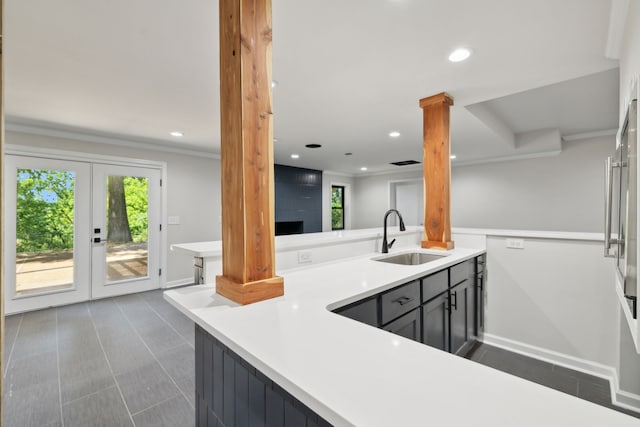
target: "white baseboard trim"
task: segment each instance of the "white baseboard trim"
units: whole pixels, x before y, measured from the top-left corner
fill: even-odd
[[[610,380],[611,385],[612,395],[612,403],[617,406],[640,413],[640,395],[635,394],[620,390],[618,375],[614,371],[614,377]]]
[[[486,333],[484,333],[482,340],[486,344],[497,347],[516,353],[550,363],[561,366],[595,376],[608,380],[611,388],[612,402],[615,405],[633,411],[640,412],[640,395],[635,394],[620,390],[617,372],[615,368],[587,360],[578,358],[561,353],[505,338]]]
[[[180,279],[167,282],[164,287],[164,289],[167,289],[185,285],[194,284],[193,278],[183,278],[185,279]]]

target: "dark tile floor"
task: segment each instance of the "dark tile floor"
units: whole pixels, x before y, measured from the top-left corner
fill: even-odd
[[[194,324],[164,300],[160,290],[143,293],[50,309],[7,317],[5,333],[5,402],[4,427],[40,426],[194,426]],[[608,381],[479,343],[468,355],[469,359],[623,412],[640,418],[639,414],[612,407]]]
[[[604,379],[535,359],[484,344],[478,344],[465,356],[471,360],[531,381],[619,411],[640,418],[640,414],[617,407],[612,405],[609,381]]]
[[[7,317],[5,335],[5,401],[4,425],[8,427],[41,426],[194,426],[194,373],[194,324],[165,301],[160,290],[143,293],[49,309]]]

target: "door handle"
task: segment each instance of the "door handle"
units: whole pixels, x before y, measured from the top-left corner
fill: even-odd
[[[395,303],[399,303],[401,306],[406,304],[414,300],[414,298],[404,296],[392,301]]]
[[[457,310],[457,291],[455,291],[452,293],[452,297],[453,297],[450,304],[452,308]]]
[[[107,240],[106,239],[102,239],[99,237],[94,237],[92,240],[93,243],[100,243],[107,242]]]
[[[605,162],[605,219],[604,242],[604,257],[614,258],[617,256],[610,254],[611,245],[621,243],[619,239],[611,239],[612,219],[613,191],[613,168],[622,168],[627,166],[625,162],[614,162],[612,156],[608,156]]]
[[[613,160],[611,156],[608,156],[605,162],[605,191],[604,195],[605,199],[605,210],[604,248],[604,257],[614,257],[610,254],[611,240],[611,225],[612,203],[613,168],[612,166]]]

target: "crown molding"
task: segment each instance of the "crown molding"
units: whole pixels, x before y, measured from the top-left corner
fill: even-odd
[[[603,130],[593,131],[573,134],[562,136],[562,140],[566,142],[567,141],[583,140],[588,139],[605,136],[615,136],[617,132],[617,129],[605,129]]]
[[[101,135],[87,132],[86,130],[58,129],[50,127],[38,125],[21,123],[8,119],[5,125],[5,130],[13,132],[69,139],[79,141],[103,144],[148,150],[173,153],[206,158],[220,159],[220,155],[210,151],[182,147],[168,146],[165,142],[152,140],[144,141],[140,141],[107,135]]]
[[[323,170],[323,176],[326,175],[330,175],[347,177],[352,178],[356,177],[356,175],[352,173],[338,172],[337,171]]]
[[[452,168],[479,165],[502,162],[540,158],[558,156],[561,152],[561,150],[553,150],[549,151],[541,152],[518,155],[490,158],[481,159],[468,161],[463,161],[452,163]]]

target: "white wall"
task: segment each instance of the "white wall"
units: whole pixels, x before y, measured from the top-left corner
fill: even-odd
[[[453,166],[451,181],[451,211],[453,227],[543,230],[555,231],[601,232],[603,221],[603,160],[614,152],[615,146],[615,137],[611,136],[563,143],[563,151],[557,156],[466,166]],[[353,228],[381,227],[383,216],[389,205],[389,181],[406,179],[421,179],[422,171],[357,177],[355,183]]]
[[[389,182],[392,181],[412,179],[418,179],[422,177],[422,170],[414,171],[356,177],[355,182],[354,199],[354,215],[352,219],[354,229],[378,227],[382,227],[382,224],[385,212],[389,209]]]
[[[563,150],[558,156],[467,166],[453,167],[451,195],[452,226],[457,227],[586,232],[603,232],[603,167],[605,158],[615,150],[615,136],[563,143]]]
[[[620,59],[620,119],[622,122],[624,111],[624,104],[628,98],[632,80],[640,71],[640,2],[636,1],[630,1],[627,16],[627,21],[625,25],[625,31],[621,48]]]
[[[329,172],[323,172],[322,197],[322,224],[323,222],[322,232],[332,231],[331,222],[331,186],[336,185],[345,186],[345,192],[344,201],[345,203],[345,209],[344,213],[345,217],[345,229],[352,229],[353,221],[353,204],[354,178],[349,176],[333,174]]]
[[[220,203],[220,163],[217,159],[157,151],[132,148],[15,132],[7,132],[5,140],[7,144],[27,146],[130,158],[162,161],[167,163],[167,216],[180,216],[180,225],[166,225],[167,235],[167,274],[166,279],[168,284],[193,278],[192,258],[188,255],[170,251],[169,246],[174,243],[180,243],[213,240],[218,240],[222,237],[218,220],[221,214]],[[162,223],[166,224],[165,218]]]
[[[486,333],[579,359],[612,367],[616,365],[617,349],[618,305],[616,295],[609,282],[612,260],[602,256],[602,242],[568,240],[524,239],[524,249],[506,249],[506,237],[488,236],[487,241],[488,267]]]

